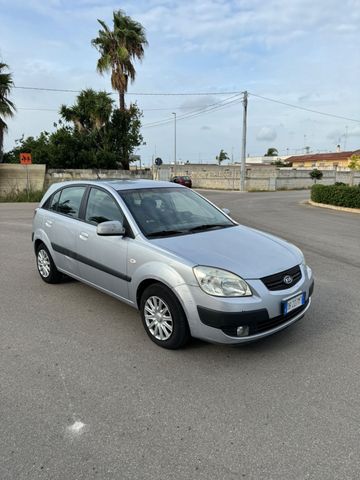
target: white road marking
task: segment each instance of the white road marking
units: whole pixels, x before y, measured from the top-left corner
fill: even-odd
[[[72,434],[75,435],[79,435],[83,433],[85,425],[83,422],[77,420],[71,425],[67,427],[67,431]]]

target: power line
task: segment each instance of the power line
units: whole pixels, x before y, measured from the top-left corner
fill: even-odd
[[[43,111],[54,112],[58,112],[59,110],[59,109],[41,108],[34,108],[20,107],[16,107],[17,110],[32,111]]]
[[[217,102],[206,107],[203,107],[198,110],[194,112],[188,113],[177,117],[177,122],[185,119],[192,118],[196,117],[202,114],[207,113],[214,110],[218,110],[239,102],[242,100],[242,95],[237,94],[224,100],[220,102]],[[161,120],[142,125],[144,129],[145,128],[149,128],[153,127],[162,126],[173,122],[172,118]],[[235,98],[241,96],[241,99]]]
[[[199,108],[197,107],[187,107],[179,105],[180,106],[161,108],[142,108],[140,109],[144,112],[155,111],[161,111],[180,110],[196,110]],[[60,108],[51,108],[23,107],[17,107],[17,110],[36,111],[51,111],[58,112]],[[214,104],[208,104],[210,105],[205,105],[201,108],[206,108],[211,106]]]
[[[181,92],[127,92],[126,95],[143,96],[204,96],[227,95],[233,95],[235,96],[243,94],[239,91],[227,92],[187,92],[189,93]],[[360,123],[360,119],[356,119],[308,108],[292,104],[264,96],[249,92],[251,96],[282,105],[304,111],[334,118]],[[23,86],[14,85],[14,89],[18,89],[38,91],[70,93],[80,93],[81,90],[50,88],[41,87]],[[165,108],[163,109],[144,109],[144,111],[167,110],[169,109]],[[45,111],[51,111],[51,109],[34,109],[32,110]],[[170,122],[172,119],[159,121],[160,122]],[[116,92],[111,92],[110,95],[116,95]],[[144,125],[144,127],[150,127],[150,125]],[[185,107],[176,107],[180,109]],[[18,108],[24,110],[26,108]],[[170,107],[169,110],[172,110]]]
[[[249,95],[265,100],[283,105],[293,108],[310,112],[339,119],[352,121],[355,122],[360,123],[360,119],[354,119],[334,114],[320,111],[303,107],[297,105],[291,104],[278,100],[273,99],[259,95],[249,92]]]
[[[240,91],[236,91],[232,92],[172,92],[162,92],[164,93],[156,92],[126,92],[126,95],[143,96],[202,96],[225,95],[240,94]],[[56,92],[71,93],[81,93],[81,90],[64,89],[52,88],[39,87],[23,86],[18,86],[16,85],[12,88],[18,89],[40,91]],[[114,92],[110,92],[111,95],[118,95]]]

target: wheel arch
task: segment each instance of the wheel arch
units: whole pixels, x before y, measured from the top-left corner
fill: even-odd
[[[44,244],[46,246],[42,239],[38,238],[34,241],[34,250],[36,254],[38,247],[42,244]]]
[[[180,304],[183,310],[184,310],[181,299],[179,297],[175,291],[169,285],[162,281],[156,278],[148,278],[141,281],[137,288],[136,295],[136,304],[138,309],[140,309],[140,304],[142,295],[145,290],[150,286],[156,284],[160,285],[166,288],[176,297]]]

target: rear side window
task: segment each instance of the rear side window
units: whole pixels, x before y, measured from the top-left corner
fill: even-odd
[[[52,198],[50,204],[48,208],[53,211],[57,211],[57,209],[59,201],[61,191],[59,191],[55,193]]]
[[[117,220],[119,221],[124,222],[124,216],[122,212],[119,207],[111,196],[105,192],[96,188],[92,188],[89,195],[88,200],[85,219],[86,221],[95,225],[107,221]]]
[[[56,211],[74,218],[78,218],[82,199],[86,187],[81,187],[77,186],[75,187],[68,187],[61,190],[60,195],[58,202]],[[55,195],[53,200],[55,199]],[[55,202],[54,205],[55,208]]]

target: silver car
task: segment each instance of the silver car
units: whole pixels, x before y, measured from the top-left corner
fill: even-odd
[[[194,191],[173,183],[144,180],[64,182],[50,186],[35,212],[32,236],[38,270],[42,279],[48,283],[58,283],[65,274],[113,296],[140,310],[144,327],[151,340],[162,347],[173,349],[183,346],[191,336],[211,342],[230,344],[238,344],[259,339],[284,329],[304,316],[310,305],[314,284],[312,272],[299,248],[279,238],[238,224],[223,211]]]

